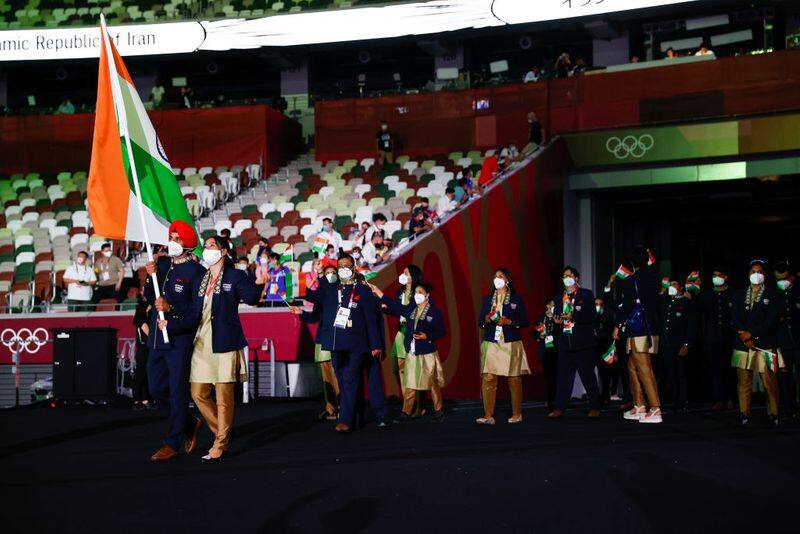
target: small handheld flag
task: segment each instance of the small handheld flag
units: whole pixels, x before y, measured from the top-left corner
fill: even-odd
[[[615,276],[619,279],[624,279],[632,275],[634,273],[623,264],[621,264],[615,273]]]
[[[280,254],[280,262],[282,263],[286,262],[290,262],[294,260],[293,245],[289,244],[284,251]]]
[[[602,356],[603,361],[608,364],[611,364],[617,361],[616,350],[616,345],[613,341],[612,343]]]
[[[656,261],[656,260],[651,250],[647,248],[648,260],[647,265],[650,266],[655,265]]]

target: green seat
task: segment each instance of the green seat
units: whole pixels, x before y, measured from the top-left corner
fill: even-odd
[[[281,216],[280,212],[276,211],[272,211],[272,212],[267,213],[264,218],[267,219],[271,220],[273,224],[277,222],[281,217]]]
[[[241,236],[236,236],[238,237],[232,237],[231,240],[233,244],[235,247],[239,247],[243,245],[243,240]]]
[[[454,179],[448,180],[447,187],[451,187],[455,188],[458,184],[458,180]]]
[[[201,237],[204,241],[211,237],[215,236],[217,231],[213,230],[206,230],[202,232],[201,233]]]
[[[405,238],[408,237],[409,233],[407,230],[397,230],[392,234],[391,239],[396,243]]]
[[[245,215],[249,215],[249,214],[258,212],[258,206],[254,205],[246,205],[242,207],[242,214]]]
[[[58,221],[56,225],[65,227],[69,229],[72,228],[72,221],[69,219],[63,219],[65,220]],[[64,210],[60,210],[56,209],[57,213],[59,211],[66,211]]]
[[[57,213],[68,211],[71,211],[71,207],[65,204],[60,204],[62,205],[57,206],[54,208],[54,212]]]
[[[365,171],[365,167],[361,165],[356,165],[350,170],[351,174],[355,177],[358,177],[362,175]]]
[[[334,226],[337,230],[341,230],[344,226],[352,222],[352,217],[348,215],[336,215],[334,222]]]
[[[473,174],[474,175],[475,175],[482,169],[482,165],[480,164],[473,164],[468,167],[472,170]]]
[[[313,174],[313,169],[309,168],[304,168],[297,171],[304,177]]]
[[[426,173],[428,174],[423,174],[420,178],[420,182],[425,185],[427,186],[429,183],[435,179],[435,175],[430,173]]]
[[[24,252],[34,252],[34,248],[33,245],[22,245],[18,247],[17,247],[15,251],[16,255]]]
[[[289,202],[296,205],[304,201],[305,201],[305,197],[299,194],[294,196],[289,199]]]

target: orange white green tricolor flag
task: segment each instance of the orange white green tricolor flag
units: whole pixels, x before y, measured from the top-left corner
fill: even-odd
[[[623,264],[621,264],[615,273],[615,276],[620,279],[624,279],[632,275],[633,271],[628,268]]]
[[[96,232],[108,238],[141,241],[164,244],[168,242],[168,228],[171,222],[180,219],[195,227],[179,185],[127,69],[108,34],[104,18],[101,22],[101,45],[94,135],[87,193],[90,216]],[[138,195],[141,199],[142,211],[140,216],[137,198],[137,187],[131,167],[130,161],[134,162],[138,182]],[[130,155],[126,135],[130,140]]]
[[[616,346],[614,342],[612,342],[609,348],[605,352],[602,357],[603,361],[608,364],[611,364],[617,361],[616,350]]]

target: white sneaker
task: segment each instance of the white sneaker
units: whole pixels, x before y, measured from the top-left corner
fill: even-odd
[[[493,417],[489,418],[482,417],[475,420],[477,424],[486,425],[493,425],[495,424],[495,420]]]
[[[662,423],[662,417],[660,408],[651,408],[649,412],[648,412],[646,416],[639,420],[639,423]]]
[[[620,396],[615,394],[613,395],[611,395],[610,398],[611,401],[620,401],[622,400]]]
[[[640,421],[647,415],[646,408],[643,406],[634,406],[632,409],[624,413],[624,419],[629,420]]]

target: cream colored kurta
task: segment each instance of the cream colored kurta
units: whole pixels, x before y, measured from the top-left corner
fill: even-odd
[[[407,355],[403,376],[403,388],[408,389],[426,391],[431,389],[434,383],[440,387],[444,387],[445,383],[443,367],[437,351],[429,354],[419,355]]]
[[[213,293],[204,298],[201,322],[195,340],[190,373],[190,382],[205,383],[218,383],[243,382],[247,380],[247,363],[244,356],[244,351],[240,350],[223,353],[212,353],[212,326],[211,313],[213,298]]]
[[[482,362],[481,363],[481,373],[510,377],[531,374],[524,346],[522,341],[506,342],[501,335],[501,341],[497,342],[490,342],[486,341],[482,342],[481,347]],[[503,303],[496,303],[497,310],[502,315]]]

